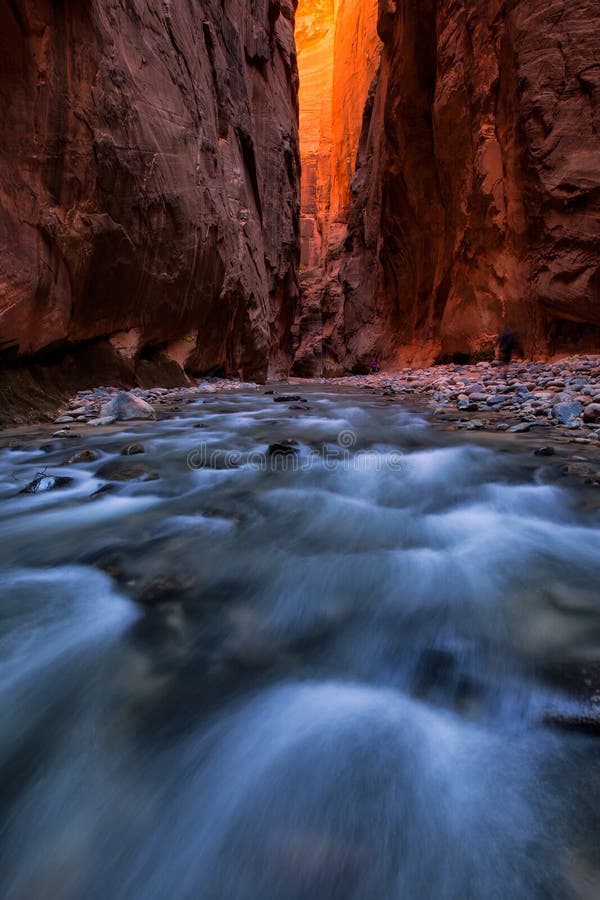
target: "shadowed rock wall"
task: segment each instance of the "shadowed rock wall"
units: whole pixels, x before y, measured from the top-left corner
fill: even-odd
[[[297,141],[297,81],[293,0],[174,0],[170,3],[157,0],[6,0],[0,7],[0,354],[4,362],[60,351],[102,338],[135,366],[138,359],[169,351],[192,372],[222,371],[259,379],[288,370],[291,350],[290,331],[296,307],[299,233],[299,157]]]

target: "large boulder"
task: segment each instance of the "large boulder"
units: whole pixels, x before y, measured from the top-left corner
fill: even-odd
[[[151,419],[156,417],[155,411],[151,405],[141,398],[130,392],[122,391],[117,394],[111,401],[102,406],[101,412],[102,418],[112,417],[116,420]]]

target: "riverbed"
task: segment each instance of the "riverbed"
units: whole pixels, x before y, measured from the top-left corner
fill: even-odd
[[[593,898],[600,894],[600,759],[593,725],[599,702],[593,673],[600,660],[600,515],[593,490],[563,477],[563,459],[534,456],[531,443],[488,443],[433,426],[426,413],[359,392],[316,385],[302,390],[303,400],[276,402],[271,394],[250,390],[199,397],[156,420],[74,431],[72,436],[25,429],[0,450],[0,518],[2,758],[0,893],[7,898],[185,900],[341,900]]]

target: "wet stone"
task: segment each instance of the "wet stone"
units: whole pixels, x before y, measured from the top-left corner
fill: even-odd
[[[89,500],[98,499],[107,494],[111,494],[116,492],[116,484],[107,483],[107,484],[102,485],[98,488],[90,495]]]
[[[144,464],[133,464],[125,465],[117,461],[109,461],[96,472],[96,476],[112,481],[145,481],[156,480],[160,477],[158,471]]]
[[[72,484],[73,479],[63,476],[58,476],[46,475],[43,471],[35,475],[31,482],[24,487],[19,493],[24,494],[33,494],[44,493],[53,490],[64,488]]]
[[[118,420],[150,419],[155,417],[155,412],[152,406],[140,397],[131,392],[121,392],[109,402],[102,407],[101,412],[102,417],[112,416]]]
[[[144,582],[136,593],[135,598],[138,602],[146,606],[153,606],[170,603],[180,602],[189,598],[190,592],[197,587],[197,581],[193,575],[181,575],[166,573],[151,578]]]
[[[113,424],[116,420],[116,416],[101,416],[91,420],[87,423],[92,426],[105,426]]]
[[[584,409],[583,414],[583,418],[585,422],[592,422],[590,423],[600,422],[600,403],[595,402],[587,405]]]
[[[69,457],[67,461],[68,464],[74,464],[91,462],[97,460],[99,457],[99,453],[92,449],[87,448],[76,452]]]
[[[296,440],[285,440],[285,441],[277,442],[270,444],[268,450],[268,454],[270,457],[279,456],[293,456],[298,454],[298,445]]]
[[[572,401],[570,402],[560,402],[553,405],[552,412],[554,416],[560,424],[566,424],[570,425],[573,420],[580,416],[583,412],[583,405],[577,401]]]
[[[125,456],[129,456],[141,454],[145,452],[143,445],[139,443],[134,443],[124,447],[121,451],[121,455]]]

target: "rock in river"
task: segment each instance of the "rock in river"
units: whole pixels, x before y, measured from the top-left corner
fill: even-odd
[[[78,451],[72,454],[67,461],[68,464],[73,464],[91,462],[97,460],[99,456],[98,452],[92,449],[87,448]]]
[[[552,412],[554,416],[560,424],[568,424],[574,419],[580,416],[583,411],[583,405],[578,401],[563,401],[555,404],[552,408]]]
[[[22,494],[31,494],[44,493],[51,490],[58,489],[66,487],[72,483],[73,479],[67,477],[48,475],[43,472],[39,472],[34,477],[31,482],[24,487],[20,492]]]
[[[111,481],[127,481],[134,480],[143,481],[156,480],[160,477],[158,472],[147,465],[141,464],[124,464],[118,460],[114,460],[104,464],[96,473],[98,477]]]
[[[118,393],[116,397],[102,407],[101,412],[102,418],[107,417],[113,417],[117,420],[150,419],[155,417],[155,412],[152,406],[141,398],[132,393],[123,391]]]
[[[138,443],[134,443],[124,447],[121,451],[121,455],[128,456],[142,454],[145,452],[143,445]]]

